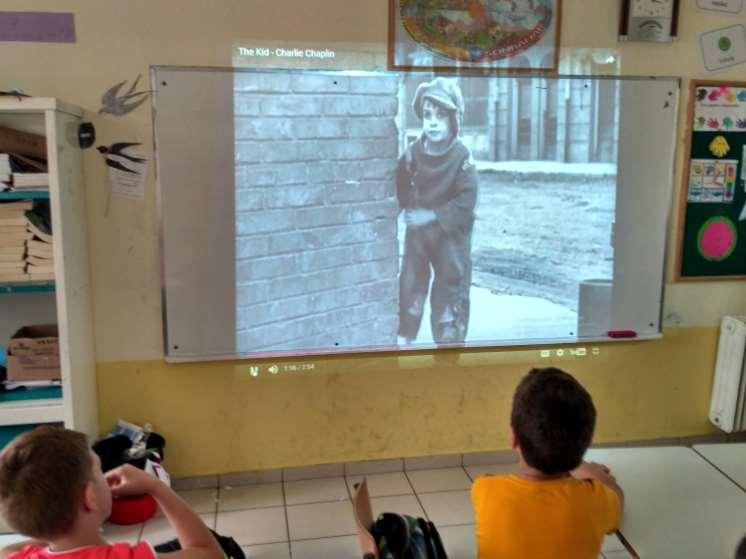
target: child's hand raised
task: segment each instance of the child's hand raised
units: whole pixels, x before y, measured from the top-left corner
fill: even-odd
[[[405,209],[404,217],[406,225],[412,227],[421,227],[436,220],[437,216],[434,211],[421,208]]]
[[[159,480],[142,470],[128,464],[122,466],[109,471],[105,473],[105,478],[111,490],[114,497],[139,495],[148,494],[152,492],[159,482]]]

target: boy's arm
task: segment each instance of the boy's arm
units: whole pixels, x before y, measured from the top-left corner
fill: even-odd
[[[411,183],[412,177],[411,169],[412,163],[411,145],[401,156],[398,161],[395,173],[397,193],[397,199],[400,209],[412,208],[413,204],[413,200]]]
[[[606,486],[618,495],[620,502],[620,511],[624,510],[624,493],[622,489],[619,485],[607,466],[594,462],[589,462],[583,461],[579,467],[569,473],[573,478],[583,480],[594,479]]]
[[[454,183],[454,194],[448,202],[435,210],[439,224],[448,234],[461,228],[472,221],[477,199],[477,175],[476,168],[470,154],[464,160]]]
[[[147,493],[155,499],[171,526],[175,532],[183,550],[168,553],[168,559],[223,559],[223,553],[218,543],[199,516],[170,488],[158,479],[130,465],[126,465],[107,472],[106,477],[114,496],[136,495]]]
[[[47,547],[49,543],[38,540],[30,539],[25,540],[15,543],[11,544],[0,549],[0,559],[4,559],[7,557],[20,551],[25,547],[30,545],[40,547]]]

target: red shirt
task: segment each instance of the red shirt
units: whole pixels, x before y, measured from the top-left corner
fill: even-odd
[[[26,546],[20,551],[9,556],[8,559],[154,559],[156,555],[151,545],[147,541],[134,545],[123,543],[119,543],[107,545],[83,547],[67,551],[57,552],[50,551],[48,547],[43,547],[32,545]]]

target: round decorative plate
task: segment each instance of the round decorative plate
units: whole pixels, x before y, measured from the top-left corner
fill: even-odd
[[[487,62],[512,57],[535,45],[545,36],[553,21],[555,0],[400,0],[400,15],[403,26],[413,40],[432,52],[454,60],[470,62]]]
[[[737,243],[737,231],[735,225],[732,220],[724,216],[718,216],[709,219],[702,225],[698,233],[697,240],[697,244],[700,255],[705,259],[709,261],[722,261],[729,257],[733,252]]]

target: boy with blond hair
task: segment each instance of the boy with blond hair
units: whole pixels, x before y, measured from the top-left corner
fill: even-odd
[[[112,497],[148,494],[154,498],[177,535],[183,549],[168,554],[167,559],[222,559],[223,553],[208,528],[182,499],[160,480],[134,467],[126,465],[103,474],[98,456],[91,451],[83,434],[58,427],[40,427],[17,437],[0,454],[0,512],[10,528],[32,539],[0,549],[0,559],[125,559],[154,559],[158,556],[148,542],[131,545],[127,543],[110,544],[101,536],[101,527],[111,512]]]

